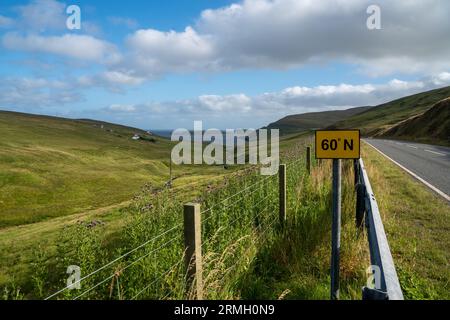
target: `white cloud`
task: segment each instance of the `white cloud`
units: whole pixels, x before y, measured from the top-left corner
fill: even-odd
[[[266,93],[250,97],[244,94],[227,95],[223,96],[217,95],[203,95],[193,99],[125,105],[120,107],[115,105],[102,109],[102,113],[120,115],[125,121],[129,116],[159,122],[155,119],[163,119],[168,122],[186,126],[191,124],[193,120],[218,121],[213,125],[217,126],[221,123],[229,123],[229,126],[248,126],[249,122],[255,126],[261,126],[290,114],[342,109],[354,107],[381,104],[401,97],[436,88],[435,76],[421,81],[405,81],[394,79],[384,84],[372,84],[354,85],[346,84],[305,87],[296,86],[287,88],[278,92]],[[450,75],[441,73],[440,79],[448,78],[442,84],[450,85]]]
[[[450,23],[445,12],[450,12],[450,2],[437,0],[395,1],[377,1],[382,13],[382,30],[367,30],[366,25],[366,9],[374,1],[364,0],[347,0],[343,1],[327,0],[316,1],[282,0],[246,0],[240,4],[217,10],[208,10],[203,12],[198,24],[199,32],[215,36],[217,42],[218,50],[224,57],[226,63],[233,66],[273,67],[278,68],[300,65],[311,62],[337,60],[360,63],[365,68],[385,66],[384,74],[397,70],[406,71],[428,70],[432,65],[447,69],[450,65],[450,42],[441,40],[446,38],[450,29]],[[397,63],[403,60],[410,63]]]
[[[70,34],[55,36],[45,36],[39,33],[49,30],[62,30],[65,26],[65,4],[54,0],[34,0],[29,5],[17,7],[20,23],[27,32],[23,34],[15,33],[4,35],[3,42],[5,48],[33,52],[52,53],[71,58],[110,64],[110,72],[120,72],[138,78],[155,79],[169,73],[218,72],[246,69],[284,69],[301,67],[305,65],[341,62],[355,65],[359,71],[374,76],[402,73],[429,75],[450,69],[450,41],[446,41],[450,24],[447,14],[450,10],[450,1],[430,0],[397,1],[381,0],[376,3],[381,7],[382,30],[368,30],[366,26],[367,8],[373,2],[369,0],[245,0],[222,8],[203,11],[194,24],[179,32],[150,29],[142,29],[134,31],[124,39],[123,55],[112,43],[88,35]],[[121,17],[108,17],[111,23],[135,28],[138,24],[133,19]],[[100,33],[96,25],[83,20],[83,24],[91,32]]]
[[[132,112],[136,111],[136,110],[135,106],[131,105],[126,105],[114,104],[107,107],[107,111],[108,110],[112,112]]]
[[[8,28],[13,26],[14,24],[14,20],[11,18],[1,15],[0,16],[0,28]]]
[[[205,120],[210,126],[221,127],[226,123],[230,127],[262,126],[276,119],[291,114],[341,109],[359,106],[376,105],[408,95],[413,94],[445,85],[450,85],[450,73],[445,72],[417,81],[405,81],[394,79],[382,84],[370,84],[354,85],[350,84],[324,85],[312,87],[300,86],[294,86],[275,92],[270,92],[252,96],[242,94],[220,95],[203,95],[190,99],[160,102],[145,102],[140,104],[126,103],[114,103],[100,110],[96,114],[120,123],[132,123],[146,127],[171,124],[178,126],[190,126],[194,120]],[[131,84],[135,83],[132,75],[122,74],[115,74],[108,79],[103,73],[96,76],[76,79],[54,80],[39,78],[8,78],[0,79],[0,105],[5,108],[15,108],[30,111],[45,107],[57,108],[83,100],[82,91],[86,87],[104,86],[113,90],[115,82]],[[73,110],[72,114],[83,117],[89,116],[90,112],[84,113]]]
[[[450,69],[450,41],[446,41],[450,27],[450,21],[447,16],[450,11],[450,2],[437,0],[394,1],[382,0],[378,1],[382,14],[382,30],[368,30],[366,26],[367,8],[373,2],[368,0],[323,0],[319,1],[301,0],[245,0],[242,2],[218,9],[203,11],[196,24],[188,27],[183,32],[164,32],[152,29],[138,30],[128,38],[127,43],[134,59],[129,67],[152,77],[156,74],[175,72],[229,70],[255,68],[260,69],[282,69],[302,66],[306,64],[316,63],[343,62],[357,65],[362,72],[375,76],[390,74],[394,72],[431,74]]]
[[[15,7],[19,15],[20,23],[18,24],[21,28],[31,30],[35,32],[43,32],[51,30],[63,30],[66,26],[67,15],[65,14],[66,4],[54,0],[33,0],[28,4]]]
[[[81,87],[103,87],[113,92],[123,92],[123,86],[134,86],[142,84],[145,80],[144,78],[135,76],[128,72],[116,71],[106,71],[99,74],[91,76],[86,75],[78,77],[77,82]]]
[[[441,86],[443,85],[450,84],[450,73],[448,72],[442,72],[432,77],[432,79],[433,83],[437,86]]]
[[[33,0],[25,5],[20,5],[12,7],[12,10],[16,12],[17,16],[13,22],[12,26],[14,26],[16,30],[22,33],[39,34],[45,34],[63,32],[67,31],[66,21],[69,15],[66,13],[66,9],[70,4],[53,0]],[[75,31],[79,34],[86,34],[96,36],[100,36],[102,31],[99,25],[86,19],[84,15],[84,8],[88,8],[88,6],[82,6],[81,9],[81,30]],[[0,29],[2,26],[2,16],[0,16]],[[11,26],[11,21],[8,21],[8,26]]]
[[[244,94],[238,94],[234,95],[223,96],[215,95],[203,95],[198,98],[197,104],[199,105],[199,109],[203,111],[214,112],[239,112],[244,113],[250,111],[252,102],[250,98]]]
[[[0,80],[1,93],[0,100],[3,105],[29,105],[33,104],[58,105],[81,99],[80,91],[88,87],[103,87],[115,92],[123,90],[124,86],[137,85],[169,73],[218,72],[246,69],[283,69],[300,67],[306,65],[344,62],[356,65],[359,71],[375,76],[397,73],[414,73],[426,78],[419,81],[403,81],[395,79],[384,84],[342,84],[311,87],[295,86],[283,90],[250,97],[244,94],[224,95],[203,95],[189,100],[151,103],[117,105],[103,111],[138,115],[149,111],[153,115],[180,114],[184,117],[207,115],[217,117],[241,115],[237,121],[271,118],[288,114],[381,103],[399,97],[450,83],[450,68],[450,41],[446,41],[450,27],[450,1],[429,0],[396,1],[378,0],[382,14],[382,29],[370,31],[366,27],[366,9],[372,0],[247,0],[221,8],[202,12],[196,23],[179,32],[150,29],[136,30],[124,39],[123,53],[113,44],[94,36],[74,33],[56,35],[55,31],[65,30],[65,4],[52,0],[34,0],[29,5],[17,7],[18,16],[16,20],[0,15],[0,26],[18,26],[16,31],[4,34],[0,41],[5,49],[62,56],[71,62],[78,60],[96,69],[97,65],[108,66],[92,75],[77,76],[72,85],[65,84],[43,79],[18,79]],[[112,16],[110,23],[135,27],[134,20]],[[83,22],[92,32],[100,32],[96,25]]]
[[[418,81],[408,82],[394,79],[385,84],[374,84],[352,85],[346,84],[310,87],[294,87],[288,88],[276,93],[268,93],[255,98],[269,111],[273,107],[275,103],[282,106],[286,110],[290,112],[298,113],[305,108],[309,111],[316,109],[320,111],[320,108],[330,109],[333,108],[346,108],[350,106],[355,106],[376,105],[404,96],[425,90],[434,86],[431,82]]]
[[[115,93],[122,93],[122,85],[137,85],[144,79],[135,78],[125,73],[107,71],[107,72],[92,76],[83,76],[76,78],[70,77],[66,77],[62,79],[50,79],[39,77],[12,77],[0,78],[0,106],[11,109],[16,108],[29,111],[46,107],[55,107],[59,108],[64,105],[82,101],[84,100],[83,90],[87,88],[94,88],[103,87]],[[117,104],[109,111],[122,112],[130,112],[134,110],[130,108],[119,108]]]
[[[60,107],[66,104],[82,101],[82,95],[69,83],[58,80],[50,80],[42,78],[32,78],[24,77],[22,78],[8,78],[0,79],[0,106],[11,108],[18,108],[24,110],[36,110],[45,107]]]
[[[148,74],[153,76],[168,72],[187,72],[195,70],[202,70],[213,64],[214,49],[207,37],[198,35],[196,31],[188,26],[183,32],[163,32],[153,29],[139,30],[128,37],[126,41],[130,52],[130,56],[127,60],[132,61],[130,66]]]
[[[114,45],[87,35],[67,34],[60,36],[44,36],[33,34],[24,36],[11,32],[3,36],[2,41],[3,46],[8,49],[13,50],[54,54],[77,59],[91,61],[95,61],[99,63],[117,63],[120,59],[120,55]]]
[[[115,71],[107,71],[102,74],[103,79],[107,81],[108,83],[122,85],[136,85],[141,84],[144,80],[143,78],[135,77],[129,74],[123,72]]]

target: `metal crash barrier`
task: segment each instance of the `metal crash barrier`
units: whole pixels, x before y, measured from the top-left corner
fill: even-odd
[[[372,274],[374,281],[374,288],[363,287],[363,300],[404,300],[403,295],[387,239],[377,203],[362,159],[354,160],[355,180],[357,198],[356,205],[356,222],[362,229],[364,220],[368,236]]]

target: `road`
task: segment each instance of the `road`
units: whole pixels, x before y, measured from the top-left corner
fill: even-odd
[[[450,199],[450,148],[439,146],[402,141],[375,139],[363,139],[368,143],[402,166],[410,171],[419,178],[427,183],[430,188],[434,187],[436,192],[442,192],[442,196],[448,200]]]

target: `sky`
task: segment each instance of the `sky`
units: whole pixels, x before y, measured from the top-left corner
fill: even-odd
[[[90,118],[150,129],[193,128],[193,120],[202,120],[205,128],[258,128],[287,115],[378,104],[411,94],[450,85],[450,0],[373,1],[359,0],[251,0],[237,1],[215,0],[69,1],[43,0],[20,1],[0,0],[0,109],[75,118]],[[68,29],[66,21],[72,15],[65,10],[72,5],[79,6],[81,15],[80,29]]]

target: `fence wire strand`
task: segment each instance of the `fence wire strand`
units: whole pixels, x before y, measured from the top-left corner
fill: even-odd
[[[94,275],[126,257],[156,240],[182,226],[182,222],[154,237],[131,250],[125,253],[85,276],[80,279],[45,298],[44,300],[48,300],[56,296],[84,280]],[[277,175],[273,175],[264,178],[246,187],[240,191],[224,199],[205,210],[200,213],[202,214],[206,213],[232,199],[239,195],[241,195],[245,192],[267,181]],[[120,270],[123,271],[129,268],[151,254],[160,250],[176,240],[178,237],[174,237],[160,247],[148,253],[141,256]],[[74,298],[75,301],[112,278],[118,273],[114,273]],[[182,262],[180,261],[175,264],[158,278],[136,294],[132,299],[135,299],[143,292]],[[303,160],[302,157],[285,165],[292,166]],[[270,192],[269,194],[255,204],[255,206],[261,203],[272,195]],[[265,208],[254,217],[258,217],[269,208]],[[223,207],[222,209],[226,209],[235,204],[231,203]],[[264,231],[265,232],[275,223],[275,219]],[[217,215],[212,215],[202,221],[204,222]],[[256,189],[249,193],[253,194],[260,189]],[[261,233],[257,238],[258,241],[262,235]],[[236,221],[239,217],[233,220],[232,222]]]
[[[44,300],[48,300],[52,298],[70,288],[84,280],[92,276],[119,261],[124,258],[128,256],[132,253],[144,247],[157,239],[183,225],[180,223],[158,235],[129,251],[99,268],[87,275],[81,278],[70,285],[65,287],[62,289],[56,292],[44,299]]]
[[[201,212],[201,214],[205,213],[216,207],[233,198],[243,193],[249,189],[254,187],[254,186],[258,185],[267,180],[273,177],[274,176],[268,176],[255,183],[254,183],[251,185],[246,187],[240,191],[222,200],[218,203],[205,210]]]
[[[218,213],[214,213],[216,214],[211,214],[210,216],[203,220],[202,221],[203,223],[209,220],[214,217],[216,217]],[[227,205],[223,207],[222,206],[222,210],[227,209],[236,204],[234,203],[232,203]],[[211,210],[213,207],[217,207],[218,204],[217,204],[202,212],[202,214],[207,212]],[[248,195],[251,195],[260,190],[256,189],[249,193]],[[263,199],[263,200],[267,198],[270,194]],[[260,203],[255,204],[256,205]],[[261,200],[260,202],[262,202]]]
[[[181,260],[179,261],[170,267],[161,275],[156,279],[154,280],[148,285],[141,290],[134,296],[130,299],[133,300],[134,300],[141,294],[146,290],[152,286],[155,283],[163,277],[172,271],[177,265],[181,264],[182,261]]]
[[[122,272],[126,270],[134,265],[138,262],[140,261],[151,254],[157,252],[162,249],[166,247],[171,243],[172,243],[177,240],[178,240],[178,237],[174,237],[169,241],[165,243],[159,247],[153,250],[148,253],[141,256],[127,265],[123,268],[120,268],[119,271]],[[117,275],[117,273],[115,272],[89,289],[85,291],[81,294],[74,298],[73,300],[77,300],[84,295],[90,292],[102,284],[111,279]]]

